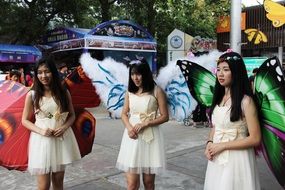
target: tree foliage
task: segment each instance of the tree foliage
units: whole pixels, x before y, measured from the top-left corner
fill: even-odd
[[[122,19],[131,20],[145,27],[158,41],[158,53],[166,52],[166,40],[168,35],[176,28],[193,36],[199,35],[205,37],[216,38],[215,30],[218,17],[223,14],[227,14],[229,10],[229,0],[0,0],[1,11],[0,14],[1,18],[0,23],[0,43],[23,44],[37,44],[43,35],[49,30],[59,26],[87,28],[92,28],[101,22],[113,19]]]

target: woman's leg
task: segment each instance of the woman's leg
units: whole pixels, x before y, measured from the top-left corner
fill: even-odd
[[[52,173],[52,182],[53,190],[63,190],[63,184],[65,171],[62,171],[58,172]]]
[[[126,174],[127,186],[127,190],[138,190],[140,186],[140,176],[139,174],[127,173]]]
[[[143,181],[145,189],[146,190],[154,190],[155,188],[155,182],[154,184],[155,180],[155,174],[143,174]]]
[[[38,190],[49,190],[50,186],[50,174],[45,174],[43,175],[37,175],[37,182]]]

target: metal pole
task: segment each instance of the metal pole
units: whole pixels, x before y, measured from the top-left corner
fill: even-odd
[[[283,64],[283,47],[281,46],[279,47],[278,48],[278,57],[281,64],[282,66]]]
[[[231,0],[231,16],[230,14],[231,21],[230,38],[230,48],[234,51],[240,53],[241,53],[241,0]]]

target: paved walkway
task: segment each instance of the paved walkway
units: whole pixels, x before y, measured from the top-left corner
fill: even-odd
[[[126,189],[124,174],[120,171],[114,168],[116,161],[124,128],[123,127],[121,120],[108,119],[108,113],[101,108],[97,108],[92,110],[97,120],[96,137],[92,152],[77,163],[67,168],[65,180],[65,189],[72,190],[117,190]],[[163,131],[165,135],[167,158],[167,171],[163,174],[156,177],[156,190],[202,190],[207,162],[203,154],[208,133],[209,128],[197,128],[187,127],[182,124],[175,121],[170,121],[163,125]],[[36,189],[36,179],[26,172],[10,171],[0,167],[0,190],[29,190]],[[276,181],[262,157],[258,158],[258,164],[262,188],[264,190],[283,190]]]

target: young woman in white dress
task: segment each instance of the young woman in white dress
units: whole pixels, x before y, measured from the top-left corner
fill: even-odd
[[[213,126],[209,135],[206,147],[205,154],[208,160],[208,164],[205,179],[204,190],[259,190],[260,186],[255,157],[254,147],[259,145],[261,140],[261,135],[258,114],[254,101],[252,97],[252,93],[244,62],[241,56],[237,53],[233,52],[222,54],[219,59],[217,65],[217,77],[211,111],[211,118]]]
[[[54,60],[50,57],[43,57],[37,64],[34,71],[35,75],[34,83],[31,91],[29,91],[26,97],[22,118],[23,125],[31,131],[29,143],[28,171],[33,175],[37,175],[37,183],[38,189],[48,190],[52,184],[53,190],[62,190],[65,170],[65,166],[81,158],[77,142],[70,126],[72,125],[75,119],[75,115],[71,100],[71,97],[67,89],[64,89],[59,78],[58,72],[56,68]],[[31,116],[34,112],[35,116],[35,122],[32,123]]]
[[[160,170],[165,168],[165,154],[163,142],[163,137],[161,133],[159,125],[169,120],[166,97],[162,89],[156,85],[153,79],[151,71],[148,64],[145,60],[140,61],[138,60],[131,62],[129,73],[129,78],[128,91],[126,92],[124,104],[122,112],[122,120],[125,126],[125,130],[123,136],[120,150],[116,166],[117,168],[126,172],[127,190],[138,190],[140,186],[140,175],[143,175],[143,183],[146,190],[153,190],[155,187],[154,183],[155,181],[155,176]]]

